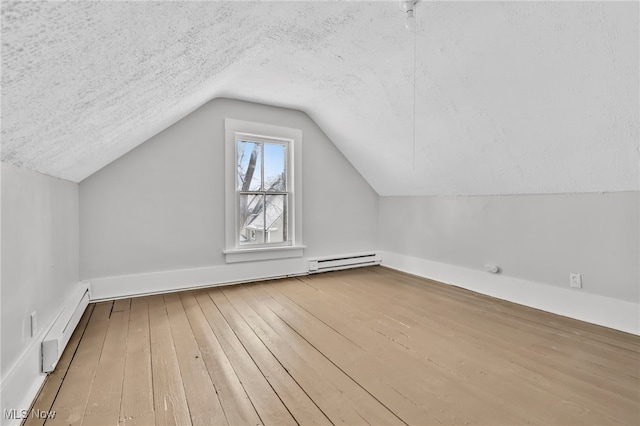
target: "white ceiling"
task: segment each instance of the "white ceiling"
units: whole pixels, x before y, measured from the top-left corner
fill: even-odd
[[[418,10],[415,146],[413,135],[413,34],[407,31],[397,1],[379,2],[17,2],[2,2],[2,161],[72,181],[80,181],[212,98],[223,96],[300,109],[314,119],[380,195],[457,195],[615,191],[639,189],[639,11],[638,2],[420,2]]]

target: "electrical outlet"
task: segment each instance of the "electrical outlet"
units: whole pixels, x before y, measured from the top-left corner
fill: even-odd
[[[485,270],[490,273],[496,274],[500,272],[500,267],[497,265],[489,263],[488,262],[485,266]]]
[[[30,337],[34,337],[36,333],[37,329],[37,313],[35,310],[30,316]]]
[[[577,273],[570,273],[570,287],[575,288],[582,288],[582,285],[581,274]]]

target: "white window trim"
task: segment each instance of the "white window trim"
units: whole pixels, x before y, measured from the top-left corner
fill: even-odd
[[[225,117],[225,247],[223,251],[227,263],[297,257],[303,256],[303,251],[305,247],[302,242],[302,174],[301,170],[302,156],[302,131],[297,129],[234,119]],[[236,232],[237,224],[236,188],[235,184],[236,174],[236,142],[237,134],[249,134],[258,138],[290,140],[288,152],[289,157],[288,166],[290,168],[288,188],[291,194],[292,202],[288,208],[294,207],[289,220],[293,222],[291,228],[291,241],[289,245],[243,247],[238,244]]]

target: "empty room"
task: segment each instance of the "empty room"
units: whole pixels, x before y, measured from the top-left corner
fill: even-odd
[[[599,1],[2,1],[0,393],[1,425],[551,425],[640,425],[640,2]]]

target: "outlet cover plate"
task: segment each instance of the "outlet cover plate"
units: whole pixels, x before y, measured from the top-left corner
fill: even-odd
[[[582,285],[581,274],[577,273],[570,273],[570,287],[575,288],[582,288]]]
[[[30,337],[34,337],[36,333],[37,329],[37,313],[35,310],[30,316]]]

